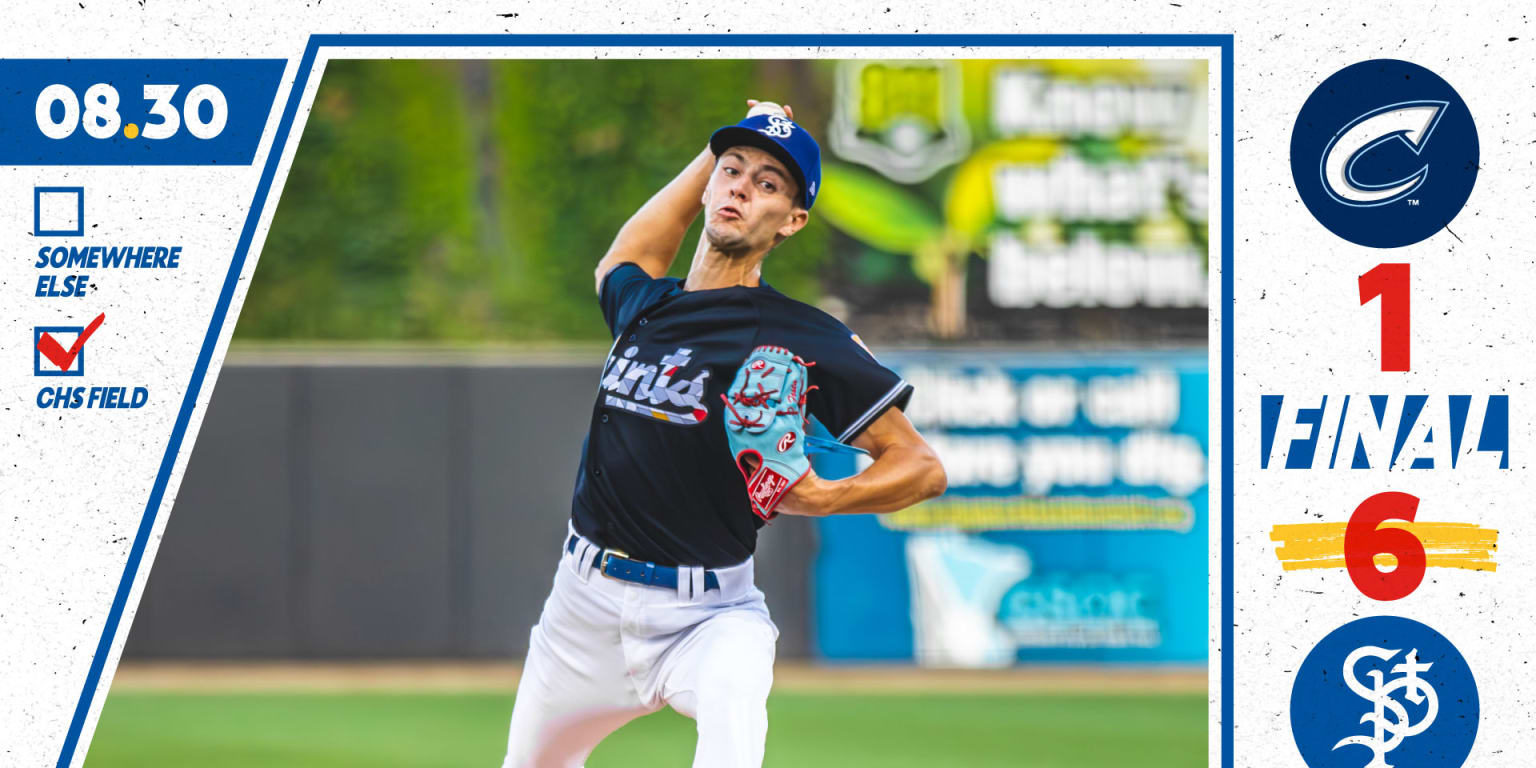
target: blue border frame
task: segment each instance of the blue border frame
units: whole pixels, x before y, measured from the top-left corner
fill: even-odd
[[[1222,617],[1220,653],[1222,666],[1222,767],[1232,767],[1232,561],[1233,397],[1232,346],[1233,284],[1233,34],[647,34],[625,35],[599,34],[319,34],[309,36],[242,230],[161,463],[56,764],[58,768],[70,766],[160,506],[240,275],[320,47],[611,47],[714,46],[729,48],[774,46],[813,48],[826,46],[947,47],[1028,46],[1047,47],[1218,47],[1222,56],[1222,282],[1221,313],[1222,375]]]
[[[79,186],[73,187],[60,187],[48,186],[46,187],[34,187],[34,200],[33,235],[39,237],[83,236],[84,227],[84,188]],[[75,230],[52,230],[44,231],[40,224],[40,198],[43,193],[63,193],[72,192],[77,193],[77,224]]]

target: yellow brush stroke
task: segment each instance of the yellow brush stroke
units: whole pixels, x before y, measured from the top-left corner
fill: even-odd
[[[1426,566],[1456,568],[1480,571],[1496,571],[1496,565],[1491,555],[1497,548],[1497,531],[1480,527],[1469,523],[1387,521],[1377,528],[1398,528],[1407,530],[1422,542],[1426,553]],[[1284,571],[1308,569],[1345,567],[1344,546],[1346,523],[1313,523],[1303,524],[1275,525],[1270,540],[1282,543],[1275,551]],[[1377,554],[1374,561],[1378,567],[1396,566],[1396,558],[1389,554]]]

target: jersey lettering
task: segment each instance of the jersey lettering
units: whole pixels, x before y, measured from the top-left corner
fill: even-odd
[[[601,384],[605,404],[663,422],[684,425],[695,425],[707,419],[708,411],[704,404],[705,386],[710,374],[708,369],[701,370],[691,378],[673,380],[676,375],[692,361],[690,348],[679,348],[674,352],[661,357],[658,364],[645,363],[636,359],[640,352],[639,346],[629,346],[620,357],[610,356]]]

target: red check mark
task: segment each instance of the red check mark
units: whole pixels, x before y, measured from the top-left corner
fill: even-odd
[[[97,330],[104,320],[104,313],[97,316],[78,336],[71,348],[66,351],[49,333],[45,332],[40,335],[37,345],[38,351],[62,371],[67,371],[73,365],[76,358],[90,336]]]

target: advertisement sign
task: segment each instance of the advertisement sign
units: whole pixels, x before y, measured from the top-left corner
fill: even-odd
[[[949,477],[949,492],[937,499],[890,515],[823,519],[814,593],[819,651],[830,659],[914,659],[923,664],[973,667],[1004,666],[1026,661],[1202,662],[1206,657],[1208,391],[1205,355],[1194,351],[1125,354],[907,353],[887,359],[919,392],[908,415],[939,453]],[[825,473],[847,472],[856,467],[824,461]]]

